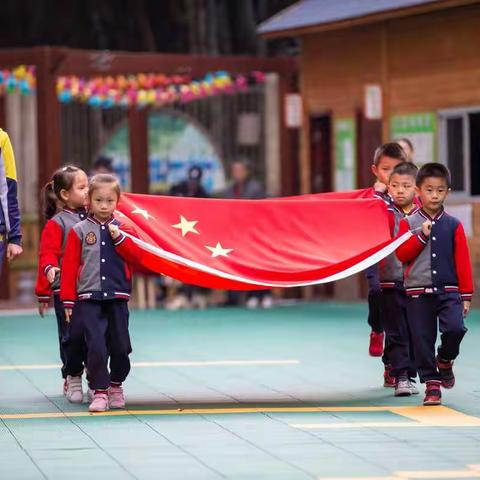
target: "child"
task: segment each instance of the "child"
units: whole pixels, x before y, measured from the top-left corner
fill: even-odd
[[[422,383],[426,383],[426,393],[423,405],[441,405],[441,386],[448,389],[454,387],[453,361],[458,356],[460,343],[466,331],[464,319],[469,310],[473,291],[473,283],[469,252],[464,230],[460,221],[446,213],[443,206],[450,190],[450,173],[446,167],[440,164],[428,163],[421,168],[417,176],[417,190],[423,205],[421,209],[401,222],[398,233],[402,234],[410,230],[416,234],[397,249],[397,256],[406,266],[404,281],[407,295],[407,315],[413,342],[416,366]],[[437,334],[437,320],[441,334],[441,343],[435,357],[435,345]]]
[[[54,305],[57,321],[60,352],[62,363],[62,376],[64,380],[64,394],[70,402],[79,403],[83,402],[82,380],[81,376],[83,372],[83,342],[81,338],[70,337],[67,327],[63,306],[59,298],[60,288],[59,279],[66,239],[71,228],[80,221],[86,218],[86,212],[85,207],[88,200],[88,179],[85,171],[73,166],[66,166],[57,170],[54,174],[51,181],[43,189],[46,223],[41,235],[39,250],[39,266],[36,287],[36,293],[39,303],[38,311],[42,318],[47,309],[52,291],[54,295]],[[67,344],[74,341],[79,341],[81,345],[77,349],[79,357],[75,362],[79,365],[78,370],[73,372],[68,370],[71,362],[67,354]]]
[[[374,265],[366,270],[366,275],[369,286],[368,301],[369,309],[368,322],[371,328],[370,338],[369,353],[372,356],[383,356],[382,360],[385,366],[384,375],[384,387],[395,387],[395,380],[390,374],[390,368],[388,354],[388,343],[384,351],[384,335],[381,317],[380,306],[380,296],[381,292],[378,275],[378,266]],[[388,206],[392,202],[391,198],[388,194],[387,189],[389,178],[394,168],[399,164],[407,161],[405,153],[401,147],[396,143],[386,143],[375,150],[374,162],[371,168],[376,178],[376,182],[372,188],[372,196],[383,200]]]
[[[390,374],[395,380],[395,396],[408,396],[412,394],[418,394],[418,390],[411,378],[416,377],[416,373],[410,346],[410,338],[406,315],[406,296],[403,284],[403,266],[394,253],[379,263],[379,272],[381,293],[380,298],[380,305],[382,317],[382,322],[385,332],[389,358],[391,367]],[[416,166],[411,163],[401,163],[394,168],[390,178],[388,188],[389,194],[392,198],[393,202],[389,209],[392,238],[397,235],[400,221],[404,218],[415,213],[419,209],[414,205],[416,175],[418,170]]]
[[[131,290],[131,272],[129,267],[116,251],[116,244],[112,241],[109,231],[109,225],[120,225],[113,215],[120,198],[120,188],[117,178],[109,174],[97,174],[91,179],[89,189],[90,213],[87,218],[73,227],[68,237],[64,257],[64,267],[61,279],[61,296],[67,318],[71,318],[72,324],[80,322],[84,328],[87,351],[87,365],[89,377],[89,387],[95,391],[89,408],[90,412],[102,412],[112,408],[120,409],[125,407],[125,401],[122,385],[130,370],[130,359],[131,347],[128,327],[129,319],[128,301]],[[110,356],[110,372],[108,366]]]

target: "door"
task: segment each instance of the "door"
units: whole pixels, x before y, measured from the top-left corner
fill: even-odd
[[[310,118],[310,155],[311,161],[310,165],[311,193],[317,193],[328,192],[332,190],[332,160],[331,141],[332,129],[331,115],[325,115],[321,116],[315,116]]]

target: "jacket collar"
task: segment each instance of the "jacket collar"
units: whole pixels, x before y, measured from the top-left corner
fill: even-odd
[[[93,215],[94,214],[88,214],[90,215],[86,219],[93,223],[99,225],[108,225],[114,221],[114,216],[112,215],[107,221],[103,222],[103,223],[97,220]]]
[[[435,217],[433,218],[427,213],[422,209],[419,209],[419,212],[421,216],[428,220],[435,221],[436,221],[443,217],[445,213],[444,207],[442,206],[441,210],[437,213]]]

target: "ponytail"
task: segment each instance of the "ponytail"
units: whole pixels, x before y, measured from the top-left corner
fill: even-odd
[[[43,203],[43,210],[46,221],[50,219],[57,213],[58,207],[58,200],[56,195],[54,189],[53,181],[50,181],[44,186],[42,191]]]

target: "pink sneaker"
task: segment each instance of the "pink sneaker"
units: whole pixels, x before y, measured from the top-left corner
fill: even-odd
[[[109,406],[113,409],[125,409],[125,399],[122,386],[120,385],[111,385],[108,391]]]
[[[106,392],[104,393],[95,393],[93,397],[93,399],[89,407],[89,411],[92,412],[104,412],[108,410],[109,410],[108,396]]]

